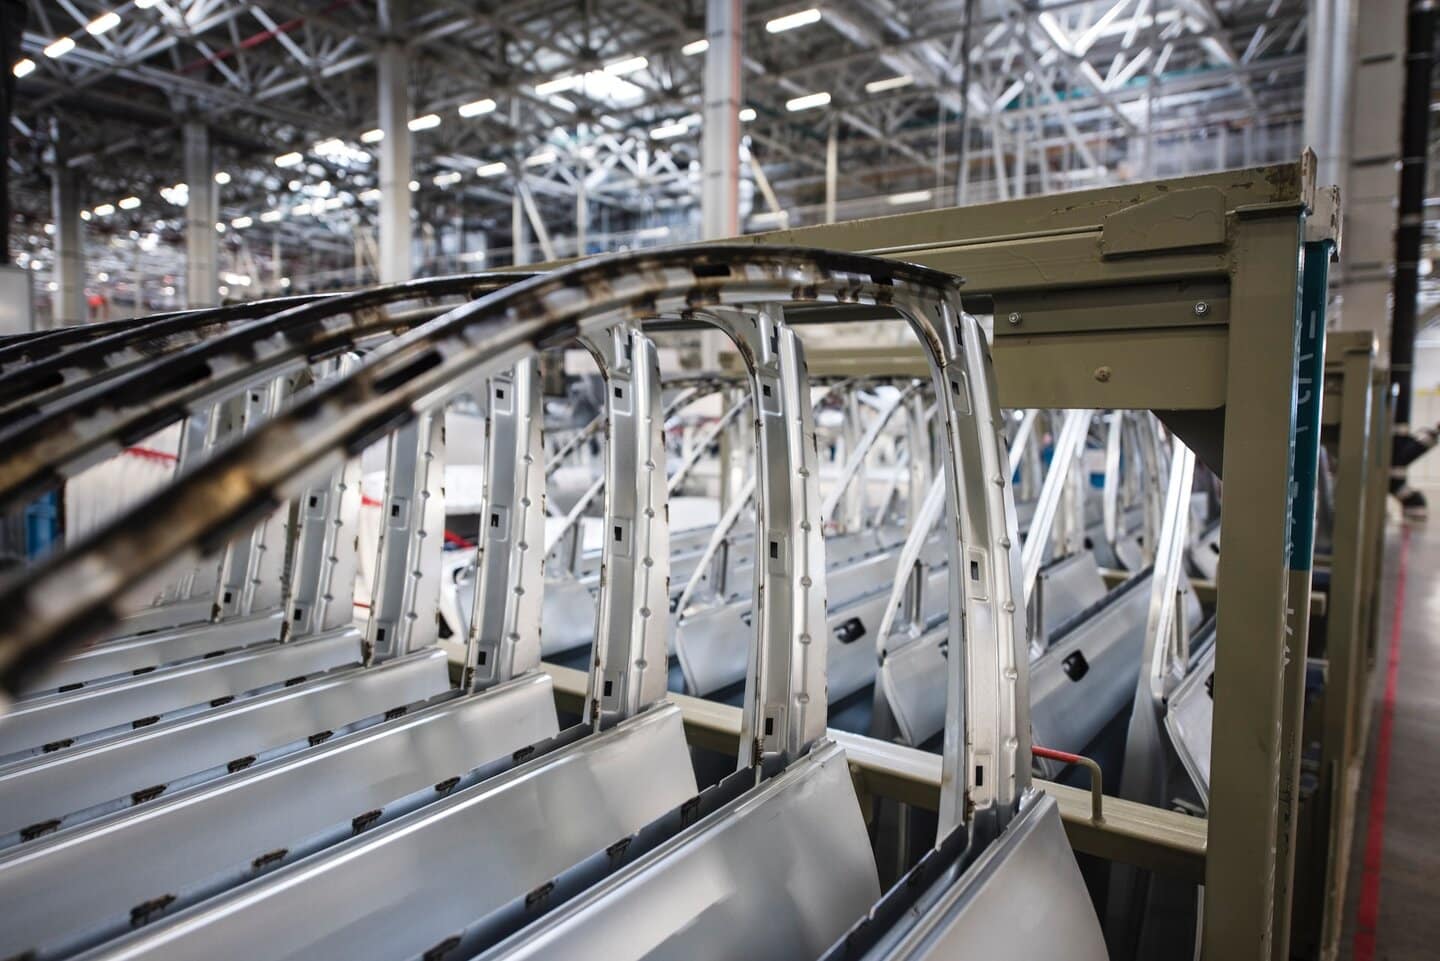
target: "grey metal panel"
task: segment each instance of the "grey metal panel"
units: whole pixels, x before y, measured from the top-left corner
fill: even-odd
[[[216,623],[205,622],[185,627],[100,643],[62,660],[32,685],[30,691],[36,693],[55,690],[60,687],[118,676],[149,668],[157,668],[221,651],[232,650],[267,641],[279,641],[281,632],[281,616],[278,611],[255,616],[232,619]]]
[[[1036,795],[1029,805],[953,884],[943,891],[927,894],[918,915],[890,938],[865,955],[866,961],[919,961],[923,959],[957,961],[1107,961],[1108,955],[1095,913],[1063,829],[1055,799]]]
[[[127,931],[132,926],[132,909],[160,898],[176,898],[167,911],[251,878],[261,866],[287,856],[287,848],[338,825],[347,834],[352,818],[558,733],[550,678],[532,674],[477,695],[447,701],[399,720],[331,740],[278,761],[260,766],[11,850],[0,861],[0,897],[9,920],[0,929],[0,957],[64,955]]]
[[[1215,647],[1212,641],[1193,665],[1185,679],[1172,694],[1167,703],[1165,724],[1178,756],[1202,798],[1208,803],[1213,715],[1213,703],[1208,682],[1214,671]]]
[[[870,683],[875,675],[874,641],[862,645],[840,640],[837,631],[850,620],[859,618],[868,636],[879,627],[900,553],[898,546],[877,550],[873,542],[865,544],[861,554],[856,538],[847,538],[840,550],[853,552],[827,564],[829,658],[827,684],[832,703]],[[746,620],[751,606],[747,598],[703,609],[682,620],[675,629],[677,655],[686,680],[687,691],[701,695],[712,694],[744,679],[749,640],[754,630]],[[924,594],[927,609],[939,616],[947,607],[944,539],[938,536],[929,540],[922,555],[928,565],[934,565]],[[824,544],[829,555],[830,540]]]
[[[83,958],[232,961],[299,959],[393,959],[425,951],[486,913],[531,890],[694,795],[696,789],[678,707],[663,705],[359,836],[85,954]]]
[[[157,724],[94,745],[70,748],[0,768],[0,847],[14,841],[18,832],[63,827],[129,805],[135,798],[180,789],[181,779],[219,776],[229,763],[297,742],[302,745],[307,737],[434,696],[450,689],[445,653],[434,649],[372,669],[351,671],[230,704],[175,721]]]
[[[817,957],[867,911],[880,894],[873,857],[843,751],[832,742],[822,741],[807,755],[735,803],[711,815],[481,956],[488,961],[567,957],[658,961],[800,959]]]
[[[947,656],[944,645],[948,638],[948,626],[943,624],[908,644],[889,651],[879,668],[877,680],[890,711],[895,720],[903,743],[918,747],[940,732],[945,724],[947,691],[946,686]]]
[[[77,691],[48,694],[20,701],[0,721],[0,758],[121,726],[143,726],[174,712],[207,704],[217,698],[234,696],[360,662],[360,636],[352,628],[297,643],[268,645],[108,682],[100,682]]]
[[[1050,637],[1059,627],[1105,597],[1107,589],[1094,553],[1087,550],[1051,563],[1040,571],[1037,588],[1037,601],[1039,612],[1040,637],[1047,644]]]
[[[1148,574],[1112,599],[1102,608],[1055,640],[1051,647],[1031,664],[1030,677],[1032,735],[1035,744],[1063,751],[1082,752],[1101,729],[1133,700],[1145,638],[1150,578]],[[1066,669],[1067,659],[1074,666],[1082,657],[1086,670]]]

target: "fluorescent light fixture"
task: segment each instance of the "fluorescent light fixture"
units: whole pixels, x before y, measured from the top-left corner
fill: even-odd
[[[583,79],[577,75],[567,75],[537,84],[533,87],[537,95],[547,96],[572,90]]]
[[[238,230],[250,227],[254,221],[250,216],[241,216],[231,221],[231,227]]]
[[[88,222],[92,219],[93,215],[90,210],[81,210],[80,215],[81,219]]]
[[[66,36],[55,41],[43,48],[44,55],[52,59],[57,59],[67,54],[76,48],[76,42],[72,37]]]
[[[135,0],[135,6],[139,9],[148,9],[154,7],[160,0]]]
[[[654,139],[667,139],[682,136],[690,130],[689,125],[683,122],[675,122],[664,125],[651,129],[650,136]]]
[[[483,98],[460,105],[458,109],[459,115],[463,118],[470,118],[490,113],[496,109],[496,102],[489,98]]]
[[[789,215],[787,211],[771,211],[767,210],[752,214],[749,221],[754,225],[758,226],[764,224],[777,224],[788,225],[789,219]]]
[[[524,166],[542,166],[556,162],[557,157],[554,151],[546,150],[528,157],[524,162]]]
[[[371,188],[361,192],[357,195],[359,200],[366,203],[377,202],[381,199],[381,191],[377,188]]]
[[[141,205],[140,199],[135,196],[129,196],[118,201],[118,207],[123,210],[129,210],[137,208]]]
[[[475,172],[476,176],[483,177],[491,177],[503,174],[507,171],[508,167],[504,162],[493,162],[491,163],[482,165],[476,168]]]
[[[604,66],[604,72],[613,76],[621,76],[645,69],[649,65],[646,57],[637,55],[615,61]]]
[[[12,71],[13,75],[17,78],[23,78],[34,72],[36,68],[35,62],[29,58],[24,58],[14,64]]]
[[[913,77],[907,74],[870,82],[865,85],[866,92],[873,94],[906,87],[913,83]]]
[[[827,92],[819,92],[790,99],[786,103],[787,111],[796,112],[827,105],[831,102],[831,95]]]
[[[300,181],[292,178],[287,184],[287,189],[291,192],[297,192],[301,190],[302,185]]]
[[[431,129],[440,125],[441,119],[439,114],[431,113],[410,119],[407,126],[410,131],[419,131]]]
[[[97,281],[102,283],[108,282],[110,278],[108,273],[103,271],[97,274]]]
[[[277,156],[274,161],[277,167],[286,168],[298,166],[303,162],[303,154],[293,151]]]
[[[757,116],[756,109],[749,107],[745,107],[740,110],[738,114],[738,118],[741,123],[747,123],[755,120]]]
[[[445,187],[461,182],[462,174],[457,171],[449,171],[433,176],[433,182],[436,186]]]
[[[297,216],[304,216],[312,213],[312,205],[309,203],[301,203],[292,207],[290,213]]]
[[[261,222],[268,223],[272,223],[280,221],[284,216],[282,212],[278,210],[265,211],[260,216]]]
[[[409,183],[409,190],[412,192],[416,192],[419,190],[420,186],[419,182],[416,180],[410,180]]]
[[[345,204],[345,199],[340,196],[334,196],[323,201],[323,209],[328,210],[337,209]]]
[[[227,229],[227,225],[218,221],[215,225],[216,232],[221,234],[225,233]]]
[[[312,149],[317,155],[324,156],[328,156],[337,153],[343,152],[345,148],[344,142],[337,138],[330,138],[322,141],[315,144]]]
[[[770,20],[765,25],[766,31],[773,34],[787,31],[818,22],[821,18],[821,11],[815,8],[809,8]]]
[[[227,172],[222,170],[215,173],[214,178],[214,182],[219,185],[226,185],[230,183],[232,179],[231,175]]]
[[[898,206],[929,202],[932,198],[932,192],[927,189],[899,193],[887,196],[887,203],[893,206]]]
[[[239,286],[249,286],[251,282],[250,276],[231,272],[225,272],[220,275],[222,281],[228,284]]]
[[[113,10],[99,16],[88,23],[85,28],[86,32],[93,36],[99,36],[111,30],[121,22],[121,16]]]
[[[377,128],[364,131],[360,136],[360,140],[364,143],[378,143],[384,139],[384,130]]]
[[[105,203],[94,208],[94,213],[96,216],[105,217],[114,214],[115,208],[113,204]]]
[[[635,235],[635,239],[639,240],[652,239],[661,239],[669,236],[671,227],[665,225],[638,230]]]
[[[707,38],[702,38],[683,45],[681,53],[685,56],[692,56],[704,53],[709,49],[709,42]]]

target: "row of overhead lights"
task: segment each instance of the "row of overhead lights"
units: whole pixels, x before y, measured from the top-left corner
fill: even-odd
[[[83,29],[84,33],[94,37],[101,36],[120,24],[122,18],[118,12],[114,10],[100,14],[86,23]],[[77,46],[76,35],[67,35],[58,38],[43,48],[42,52],[47,58],[58,59],[75,50]],[[20,60],[13,65],[12,72],[16,78],[22,78],[34,72],[36,68],[35,60],[27,57]],[[134,0],[134,6],[138,9],[147,9],[156,5],[160,0]]]

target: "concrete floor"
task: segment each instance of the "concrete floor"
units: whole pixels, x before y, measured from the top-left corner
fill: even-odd
[[[1340,958],[1356,961],[1403,961],[1440,958],[1440,517],[1409,527],[1408,536],[1395,524],[1388,532],[1376,670],[1370,705],[1372,712],[1365,768],[1360,787]],[[1396,614],[1395,597],[1402,570],[1402,551],[1406,555],[1403,567],[1404,593],[1388,750],[1388,776],[1382,786],[1376,783],[1376,764],[1386,746],[1381,743],[1385,730],[1387,679]]]

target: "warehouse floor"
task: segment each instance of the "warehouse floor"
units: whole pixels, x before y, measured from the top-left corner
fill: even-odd
[[[1440,516],[1403,530],[1393,525],[1388,532],[1376,669],[1366,765],[1361,783],[1347,892],[1346,922],[1339,957],[1356,961],[1405,961],[1440,957],[1440,906],[1435,897],[1440,878]],[[1397,613],[1397,594],[1403,611]]]

